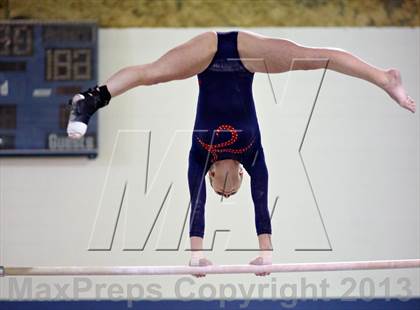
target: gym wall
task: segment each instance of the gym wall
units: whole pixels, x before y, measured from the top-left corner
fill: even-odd
[[[7,18],[27,18],[31,19],[71,21],[83,19],[89,19],[96,20],[101,27],[206,27],[223,26],[227,27],[236,26],[240,27],[301,26],[322,26],[326,27],[343,26],[359,27],[366,26],[383,26],[414,27],[420,25],[419,14],[419,0],[259,0],[159,0],[155,1],[145,0],[64,0],[0,0],[0,16]]]

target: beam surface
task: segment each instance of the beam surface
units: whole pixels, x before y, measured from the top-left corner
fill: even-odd
[[[89,266],[54,266],[32,267],[0,267],[0,276],[72,276],[83,275],[87,276],[116,275],[187,275],[199,273],[212,274],[229,274],[252,273],[268,272],[272,273],[295,272],[337,271],[350,270],[370,270],[391,269],[420,268],[420,259],[409,259],[407,260],[360,261],[350,262],[334,262],[312,263],[275,264],[269,265],[215,265],[202,267],[180,266],[103,266],[99,267]]]

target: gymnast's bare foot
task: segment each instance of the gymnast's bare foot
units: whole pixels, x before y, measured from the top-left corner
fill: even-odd
[[[416,104],[413,99],[408,96],[402,84],[401,76],[399,71],[395,69],[391,69],[386,72],[388,81],[383,87],[384,90],[402,107],[414,113],[416,110]]]
[[[212,262],[209,260],[203,257],[198,259],[192,258],[190,261],[189,265],[193,267],[203,267],[212,265]],[[193,276],[197,277],[197,278],[206,276],[206,274],[202,273],[196,273],[198,274],[193,274]]]

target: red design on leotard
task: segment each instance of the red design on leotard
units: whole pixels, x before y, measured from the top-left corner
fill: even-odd
[[[231,133],[231,137],[228,141],[216,144],[208,144],[204,142],[198,137],[196,137],[201,146],[205,149],[212,154],[212,162],[217,161],[217,153],[221,153],[224,152],[236,154],[241,154],[247,151],[252,145],[254,141],[254,137],[248,145],[242,148],[237,149],[231,148],[224,148],[233,144],[237,141],[238,137],[238,131],[233,126],[224,124],[218,127],[215,131],[215,135],[218,136],[220,132],[227,131]]]

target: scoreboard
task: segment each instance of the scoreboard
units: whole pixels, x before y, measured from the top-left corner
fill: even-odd
[[[25,21],[0,21],[0,156],[86,156],[93,158],[97,156],[97,115],[93,116],[89,123],[88,130],[84,137],[78,140],[68,139],[66,131],[69,113],[68,100],[77,93],[97,84],[97,24],[89,22],[82,22],[73,23]]]

